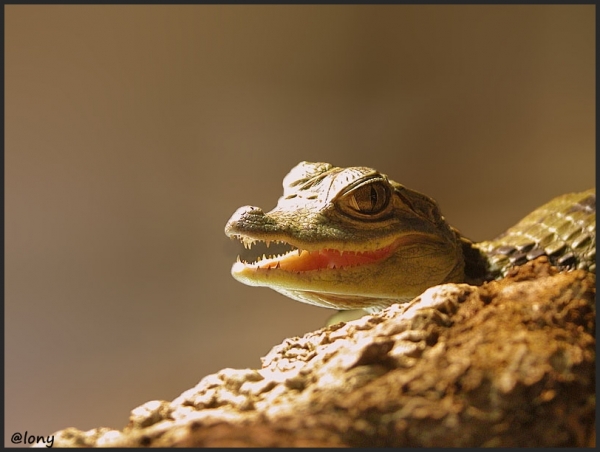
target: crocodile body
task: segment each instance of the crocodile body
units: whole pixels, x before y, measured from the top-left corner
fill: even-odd
[[[494,240],[474,244],[446,222],[435,200],[391,180],[387,176],[367,167],[338,168],[326,163],[301,162],[283,180],[284,193],[274,209],[266,213],[257,207],[245,206],[235,212],[225,227],[225,234],[241,241],[247,248],[264,246],[263,258],[238,260],[232,267],[232,275],[244,284],[269,287],[299,301],[339,310],[362,309],[373,312],[395,303],[408,301],[434,285],[452,282],[466,282],[474,284],[504,276],[511,267],[546,254],[554,265],[564,268],[582,268],[595,272],[595,189],[561,196],[540,207]]]

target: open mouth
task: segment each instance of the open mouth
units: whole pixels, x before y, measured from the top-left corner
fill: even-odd
[[[339,269],[378,262],[392,254],[397,245],[393,243],[380,249],[364,251],[340,251],[329,248],[311,251],[298,248],[284,241],[272,241],[252,239],[246,236],[237,235],[233,237],[237,239],[244,245],[245,250],[238,257],[238,263],[245,267],[260,269],[277,269],[286,271],[301,272],[324,269]]]

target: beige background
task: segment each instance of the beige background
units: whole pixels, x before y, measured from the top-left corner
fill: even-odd
[[[232,279],[229,271],[238,249],[223,233],[224,224],[236,208],[249,203],[271,209],[281,193],[281,179],[300,160],[372,166],[396,180],[438,199],[448,220],[474,239],[492,238],[536,206],[561,193],[582,190],[595,184],[595,6],[399,6],[6,6],[6,290],[6,443],[14,430],[45,435],[62,428],[124,427],[129,410],[151,399],[173,399],[204,376],[225,367],[259,367],[259,358],[287,336],[299,335],[321,326],[331,311],[297,303],[267,289],[247,287]]]

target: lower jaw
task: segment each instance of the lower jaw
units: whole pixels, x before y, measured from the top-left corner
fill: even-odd
[[[331,309],[344,310],[362,309],[371,312],[375,312],[385,308],[399,301],[392,299],[388,299],[380,297],[374,297],[320,292],[304,290],[284,289],[282,288],[270,287],[288,297],[304,303]],[[413,298],[411,296],[407,301]]]

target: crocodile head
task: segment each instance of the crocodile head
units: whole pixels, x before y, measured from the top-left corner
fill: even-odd
[[[378,310],[396,302],[407,301],[435,284],[452,281],[461,281],[463,277],[463,259],[458,236],[442,217],[435,201],[388,179],[385,175],[366,167],[339,168],[326,163],[301,162],[283,180],[283,195],[274,209],[266,213],[258,207],[245,206],[235,212],[225,227],[226,236],[240,240],[247,248],[262,246],[266,254],[255,259],[238,260],[232,267],[232,275],[238,280],[249,285],[269,287],[299,301],[330,308]],[[278,251],[267,247],[273,243],[279,244]]]

